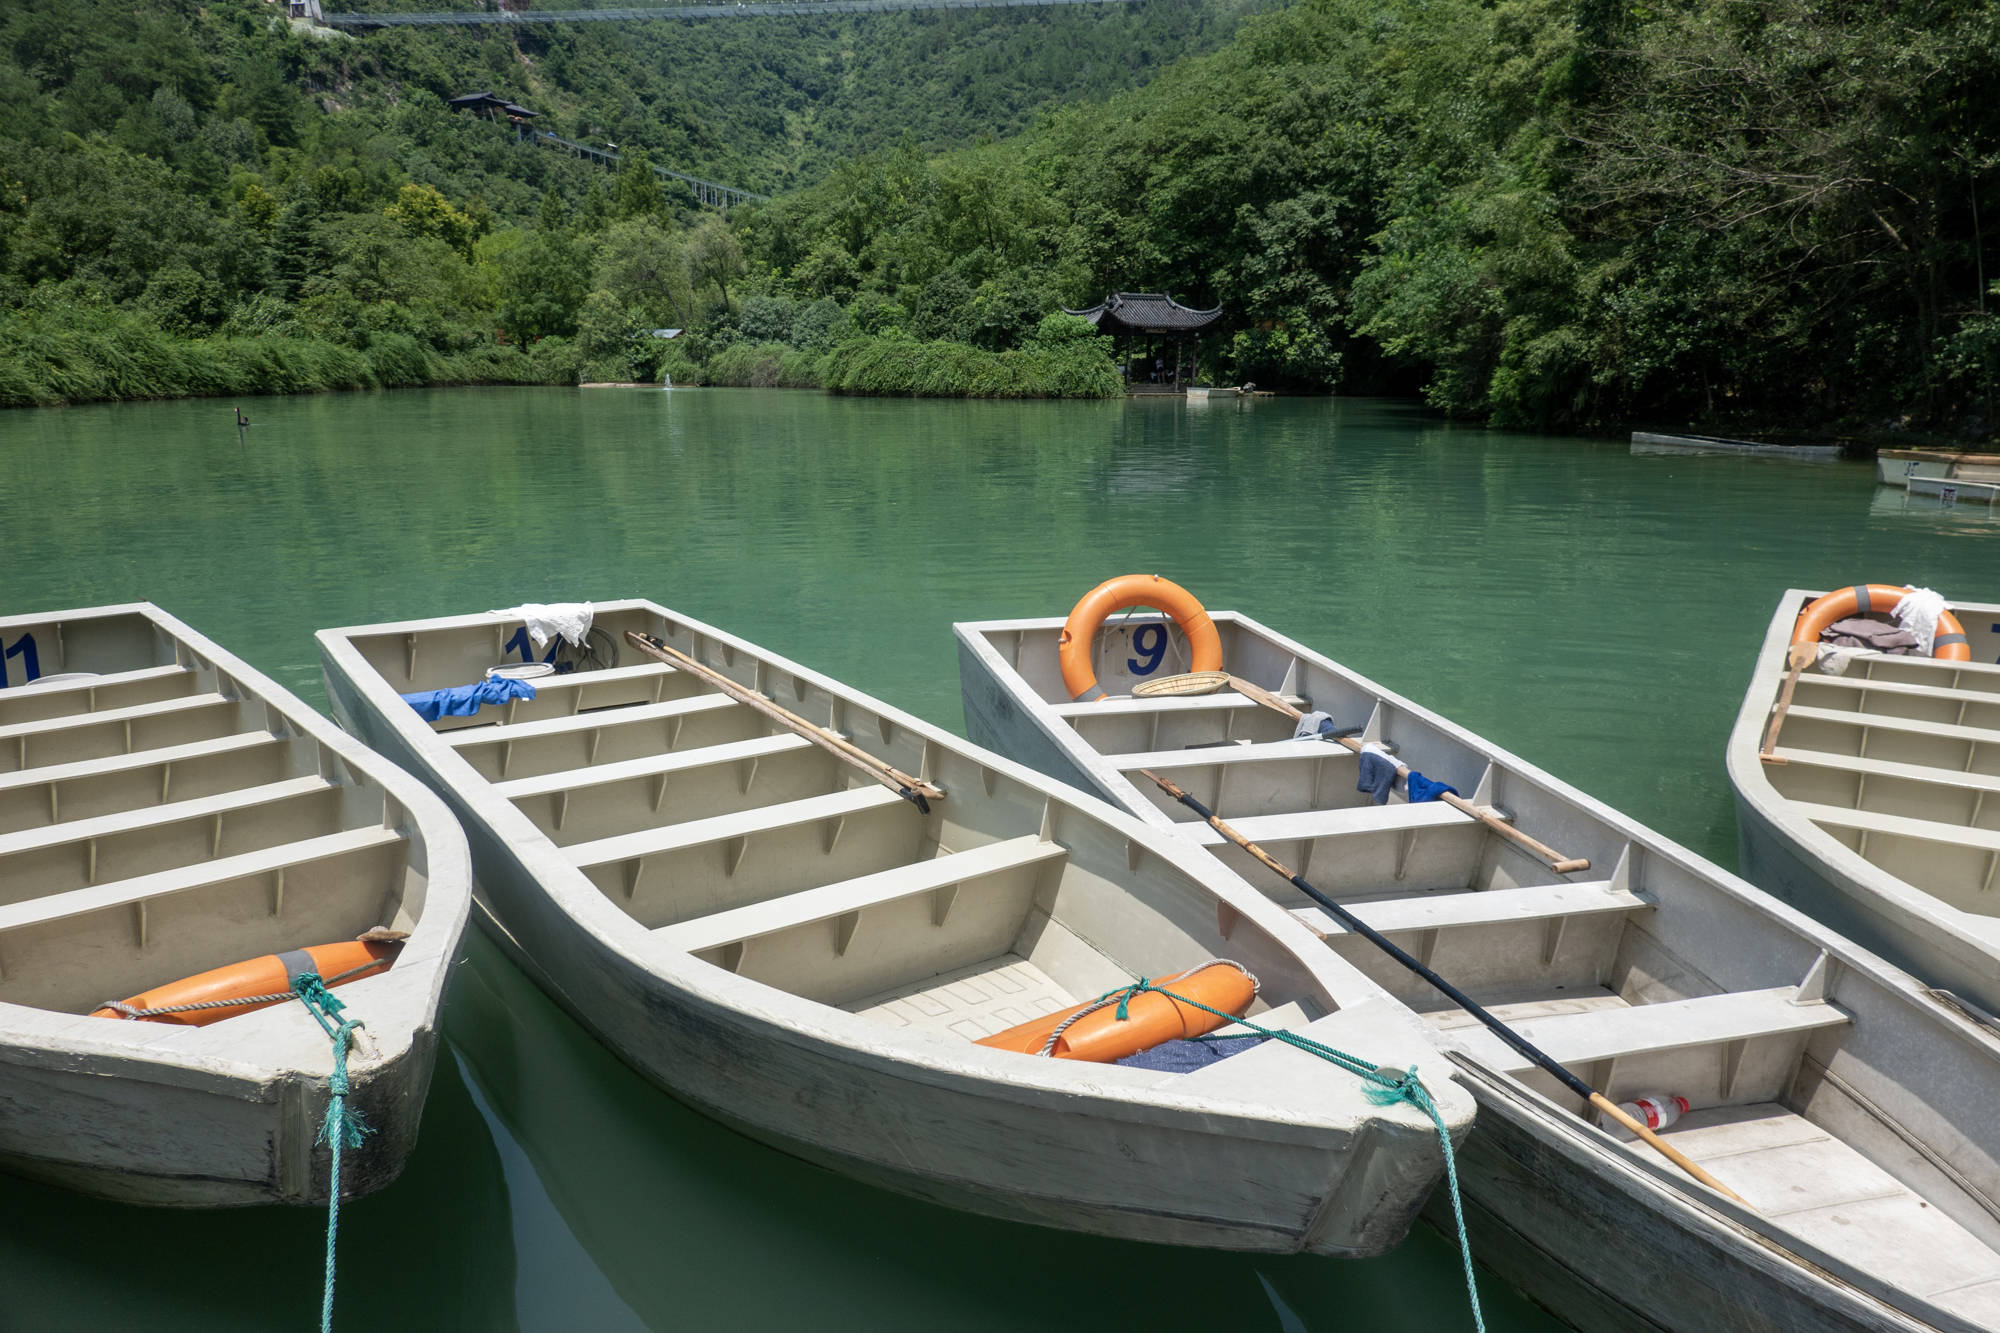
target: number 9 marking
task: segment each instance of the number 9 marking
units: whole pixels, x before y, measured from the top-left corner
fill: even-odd
[[[1145,656],[1144,662],[1138,657],[1129,658],[1126,665],[1134,676],[1147,676],[1157,670],[1163,660],[1168,640],[1166,627],[1162,624],[1154,623],[1142,626],[1133,634],[1132,645],[1137,653]]]

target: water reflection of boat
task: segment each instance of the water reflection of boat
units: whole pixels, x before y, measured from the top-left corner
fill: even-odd
[[[1955,497],[1948,502],[1935,492],[1927,494],[1922,491],[1890,486],[1877,486],[1871,492],[1868,511],[1872,517],[1889,517],[1963,525],[1985,525],[2000,523],[2000,504],[1981,502],[1961,502]]]
[[[467,823],[484,904],[526,967],[634,1067],[683,1098],[760,1138],[868,1181],[982,1213],[1122,1238],[1278,1253],[1375,1254],[1398,1242],[1443,1166],[1430,1121],[1410,1105],[1381,1106],[1357,1077],[1277,1041],[1188,1074],[1024,1056],[972,1040],[1145,977],[1168,978],[1211,958],[1235,960],[1262,981],[1259,1018],[1393,1067],[1415,1062],[1456,1130],[1469,1122],[1470,1102],[1402,1009],[1275,907],[1178,842],[1152,837],[1140,822],[749,643],[645,602],[599,605],[595,622],[640,661],[543,678],[531,697],[426,724],[399,695],[483,678],[521,622],[502,613],[325,631],[320,636],[335,714],[439,788]],[[917,778],[862,783],[829,748],[768,720],[773,698],[817,719]],[[652,663],[627,631],[688,655],[681,667]]]
[[[1060,617],[957,625],[968,732],[1118,802],[1237,868],[1421,1012],[1472,1081],[1481,1115],[1461,1170],[1482,1256],[1539,1301],[1583,1328],[1638,1325],[1679,1331],[1968,1329],[2000,1322],[2000,1233],[1991,1204],[2000,1188],[2000,1045],[1961,1014],[1939,1006],[1911,979],[1719,869],[1475,735],[1243,616],[1213,612],[1224,664],[1264,694],[1300,695],[1362,741],[1398,747],[1396,759],[1471,793],[1474,809],[1422,799],[1376,805],[1357,786],[1366,759],[1342,746],[1294,736],[1294,719],[1246,692],[1159,698],[1129,697],[1187,636],[1154,616],[1107,629],[1098,663],[1107,699],[1074,702],[1059,673]],[[1366,923],[1396,939],[1615,1099],[1650,1092],[1680,1094],[1693,1106],[1664,1136],[1750,1202],[1748,1208],[1710,1191],[1582,1118],[1583,1098],[1539,1070],[1145,779],[1149,769],[1191,788],[1248,838],[1268,844]],[[1494,807],[1560,853],[1525,848],[1493,825]]]

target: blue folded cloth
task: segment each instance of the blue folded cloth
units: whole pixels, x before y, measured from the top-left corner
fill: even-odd
[[[429,691],[411,693],[401,696],[427,721],[435,721],[448,716],[473,716],[483,705],[507,702],[514,699],[533,699],[536,695],[535,687],[528,681],[509,677],[487,678],[470,684]]]
[[[1365,750],[1359,755],[1359,775],[1356,790],[1369,794],[1373,803],[1378,805],[1386,803],[1397,778],[1397,769],[1394,760],[1377,751]]]
[[[1412,770],[1407,775],[1407,797],[1412,804],[1438,800],[1447,793],[1454,795],[1460,794],[1455,788],[1445,783],[1429,779],[1419,772]]]
[[[1196,1040],[1175,1039],[1115,1061],[1118,1065],[1173,1073],[1192,1072],[1260,1044],[1266,1039],[1262,1036],[1251,1035],[1240,1037],[1216,1038]]]

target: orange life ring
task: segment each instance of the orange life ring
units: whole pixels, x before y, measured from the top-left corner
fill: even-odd
[[[1804,608],[1796,624],[1792,641],[1793,645],[1818,642],[1821,632],[1839,620],[1876,611],[1887,613],[1908,593],[1906,589],[1890,585],[1870,584],[1851,586],[1822,596]],[[1969,661],[1972,654],[1962,625],[1948,609],[1940,615],[1933,643],[1932,657],[1943,660]]]
[[[1064,685],[1073,700],[1093,701],[1105,697],[1105,691],[1098,685],[1092,659],[1095,636],[1106,619],[1116,612],[1142,606],[1164,610],[1188,638],[1191,650],[1190,672],[1217,671],[1223,666],[1219,633],[1198,599],[1177,584],[1158,575],[1127,575],[1109,579],[1086,594],[1071,611],[1059,638],[1059,657]]]
[[[251,959],[172,982],[92,1011],[91,1017],[142,1018],[146,1021],[198,1027],[283,1002],[275,1000],[166,1014],[125,1013],[120,1010],[140,1011],[288,992],[295,976],[314,971],[332,986],[378,973],[392,962],[400,948],[400,941],[356,941],[315,946]],[[347,978],[342,975],[365,967],[369,970]]]
[[[1225,1025],[1230,1020],[1191,1006],[1150,989],[1128,999],[1125,1019],[1119,1020],[1116,1005],[1107,1005],[1076,1020],[1063,1031],[1050,1055],[1057,1058],[1106,1063],[1143,1051],[1169,1040],[1203,1035]],[[1256,981],[1234,964],[1218,962],[1161,982],[1175,993],[1240,1018],[1256,995]],[[1054,1031],[1072,1016],[1090,1008],[1094,1001],[1049,1014],[979,1040],[978,1045],[1028,1054],[1039,1054]]]

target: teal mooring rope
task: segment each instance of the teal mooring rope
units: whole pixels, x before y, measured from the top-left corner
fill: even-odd
[[[1314,1040],[1286,1030],[1268,1028],[1152,984],[1143,976],[1135,983],[1106,992],[1099,1000],[1120,996],[1115,1016],[1119,1021],[1127,1020],[1127,1008],[1133,996],[1149,991],[1216,1016],[1260,1034],[1313,1054],[1365,1079],[1371,1086],[1365,1090],[1370,1101],[1381,1106],[1404,1100],[1422,1110],[1432,1122],[1440,1142],[1470,1306],[1477,1333],[1485,1333],[1468,1233],[1466,1228],[1453,1146],[1440,1114],[1413,1067],[1395,1073]]]
[[[358,1111],[347,1108],[346,1099],[350,1092],[347,1068],[347,1054],[352,1033],[363,1024],[340,1017],[346,1006],[331,993],[316,973],[303,973],[294,979],[292,991],[331,1039],[333,1068],[329,1081],[329,1105],[318,1140],[329,1145],[331,1155],[324,1286],[321,1313],[321,1333],[331,1333],[336,1271],[336,1247],[340,1201],[342,1146],[358,1148],[372,1131]]]

